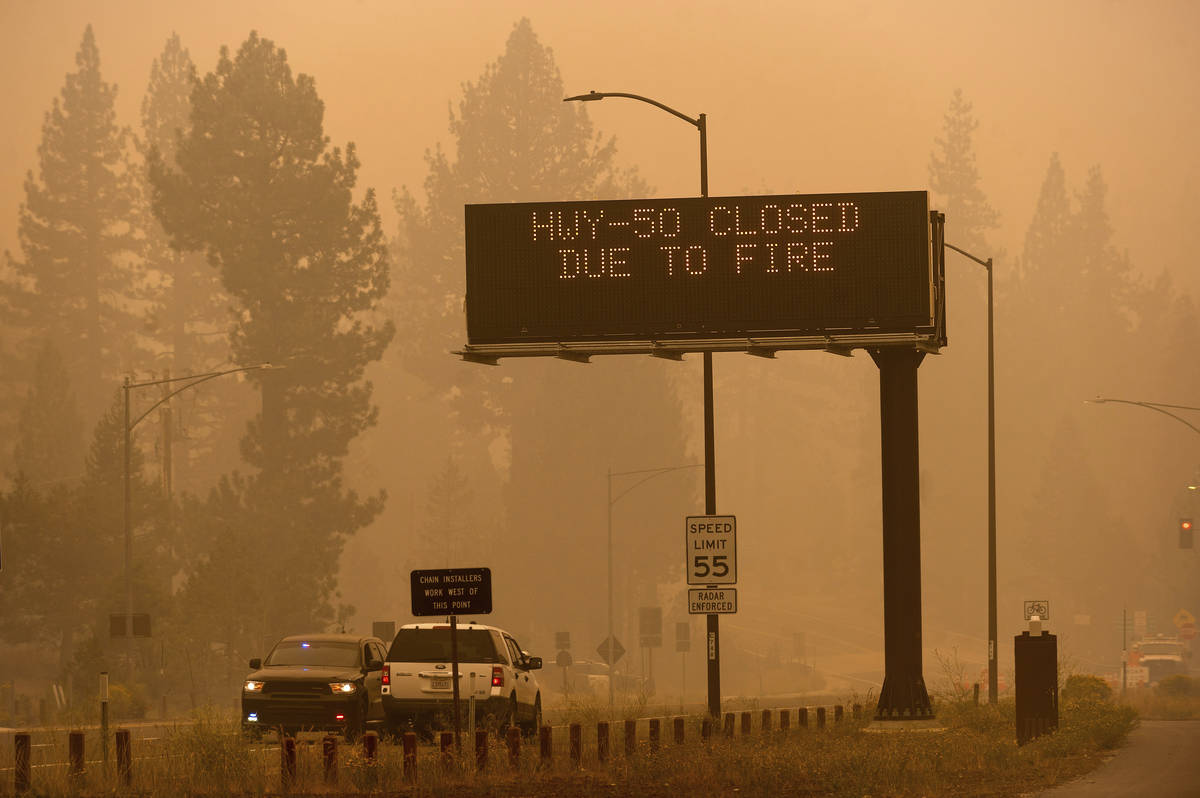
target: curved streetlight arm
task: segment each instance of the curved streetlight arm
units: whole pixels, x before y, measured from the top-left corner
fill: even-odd
[[[612,472],[609,477],[642,474],[647,475],[630,486],[620,493],[610,501],[610,505],[614,504],[622,497],[638,487],[660,475],[676,471],[694,468],[701,468],[705,465],[702,463],[698,464],[691,464],[673,467],[669,467],[626,472]]]
[[[688,116],[679,111],[653,99],[632,93],[618,92],[600,92],[592,91],[587,94],[564,98],[563,102],[576,101],[592,101],[601,100],[608,97],[620,97],[638,100],[655,106],[699,128],[702,124],[700,120]]]
[[[162,397],[136,419],[127,426],[130,431],[154,410],[174,396],[201,383],[229,374],[261,369],[283,368],[272,366],[269,362],[258,365],[196,375],[190,375],[172,378],[134,383],[129,381],[123,386],[126,391],[135,388],[186,381],[190,381]]]
[[[1159,412],[1185,425],[1200,435],[1200,428],[1183,418],[1165,409],[1169,408],[1200,411],[1200,407],[1178,405],[1098,397],[1092,400],[1083,400],[1087,403],[1101,404],[1106,403],[1118,403],[1139,406]]]
[[[968,258],[985,267],[990,273],[992,266],[992,262],[990,258],[985,261],[968,252],[949,243],[943,241],[944,246]]]

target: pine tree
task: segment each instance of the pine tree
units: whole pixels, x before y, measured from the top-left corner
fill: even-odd
[[[1067,237],[1071,223],[1072,212],[1065,174],[1058,153],[1052,153],[1041,187],[1033,216],[1026,233],[1020,260],[1022,278],[1044,281],[1044,285],[1056,280],[1071,279],[1066,269],[1071,260],[1070,247]]]
[[[463,473],[453,458],[448,458],[442,470],[436,477],[430,489],[427,502],[427,520],[412,564],[412,568],[456,567],[465,562],[464,558],[483,562],[487,561],[489,552],[480,550],[472,544],[475,530],[473,526],[473,494]]]
[[[503,56],[487,66],[478,80],[464,85],[464,95],[450,121],[456,157],[453,161],[439,146],[426,156],[429,172],[424,185],[426,203],[422,207],[407,189],[397,193],[394,203],[401,218],[397,247],[397,272],[406,289],[395,305],[405,367],[440,388],[457,384],[454,395],[472,397],[467,406],[456,407],[464,434],[496,434],[500,407],[492,397],[477,401],[491,377],[480,370],[464,370],[445,355],[465,343],[463,299],[465,293],[462,206],[467,203],[604,199],[648,194],[645,184],[632,172],[615,165],[616,142],[595,134],[584,107],[562,103],[563,84],[551,50],[540,42],[527,18],[519,20],[508,39]]]
[[[43,124],[37,177],[30,171],[24,185],[26,197],[19,214],[20,261],[8,255],[10,269],[17,279],[5,286],[6,308],[21,331],[26,352],[34,352],[49,338],[61,353],[87,419],[96,418],[103,409],[103,399],[118,381],[117,375],[134,364],[136,319],[124,305],[134,279],[133,262],[137,243],[131,215],[134,192],[128,154],[128,131],[117,124],[114,106],[117,88],[101,78],[99,54],[92,30],[88,25],[76,58],[77,71],[68,74],[60,98],[56,98]]]
[[[293,76],[284,51],[253,31],[234,57],[223,47],[215,70],[203,77],[192,94],[191,128],[178,144],[175,169],[158,154],[150,163],[156,213],[176,248],[203,251],[236,306],[231,353],[242,364],[272,363],[284,368],[250,373],[263,390],[262,411],[243,440],[243,457],[260,472],[246,480],[238,498],[247,507],[239,528],[276,554],[257,575],[271,597],[261,608],[269,629],[295,628],[331,616],[337,562],[344,540],[380,512],[383,495],[362,499],[342,483],[343,459],[352,440],[377,421],[364,368],[380,357],[394,333],[390,323],[374,324],[369,316],[389,288],[387,253],[373,191],[356,204],[352,195],[359,164],[353,144],[331,150],[322,128],[324,106],[309,75]]]
[[[142,169],[144,250],[145,267],[156,279],[147,326],[162,351],[157,363],[171,376],[202,373],[229,362],[230,300],[222,288],[219,272],[208,265],[202,253],[175,251],[149,206],[148,165]],[[165,486],[197,487],[192,478],[202,458],[214,473],[237,465],[236,426],[226,421],[237,416],[235,381],[216,381],[202,391],[190,392],[171,402],[168,434],[173,442],[170,451],[164,451]],[[190,128],[191,92],[198,78],[189,54],[176,33],[168,39],[161,54],[153,63],[141,110],[142,130],[141,149],[147,161],[155,156],[174,168],[177,144]],[[214,460],[226,468],[211,468]]]
[[[27,399],[21,411],[19,428],[13,456],[15,468],[38,488],[78,479],[83,471],[83,445],[82,424],[73,390],[61,356],[51,341],[47,341],[37,356],[33,379]]]
[[[986,234],[998,226],[999,215],[988,202],[982,189],[973,146],[973,135],[979,124],[972,113],[972,104],[964,99],[961,89],[956,89],[944,119],[943,137],[935,139],[935,151],[931,153],[929,168],[930,184],[935,196],[935,205],[946,214],[947,239],[958,246],[981,257],[986,257],[990,252]]]
[[[6,566],[12,565],[13,578],[0,587],[0,637],[13,641],[36,640],[59,645],[57,666],[65,668],[73,657],[75,641],[89,635],[107,640],[108,614],[125,612],[123,519],[124,421],[120,392],[97,425],[85,458],[82,479],[68,483],[59,482],[39,489],[19,474],[10,494],[0,501],[0,515],[5,527]],[[143,460],[139,449],[131,448],[132,510],[135,539],[133,570],[135,612],[157,611],[164,606],[164,586],[175,568],[165,544],[157,491],[142,478]]]
[[[605,471],[676,465],[688,458],[672,364],[635,358],[617,358],[580,368],[556,361],[506,362],[498,370],[466,366],[445,355],[465,342],[462,207],[464,203],[600,199],[649,193],[635,173],[617,166],[615,142],[596,135],[583,105],[562,102],[563,83],[550,48],[541,43],[527,18],[516,22],[502,55],[466,86],[449,126],[454,142],[453,157],[439,148],[429,154],[424,205],[406,191],[396,195],[401,222],[397,245],[399,270],[407,290],[392,307],[407,345],[398,355],[402,366],[429,386],[430,400],[443,402],[454,426],[448,439],[431,445],[450,449],[468,471],[476,490],[507,472],[504,525],[479,532],[472,548],[479,551],[492,543],[495,601],[520,617],[538,617],[540,623],[603,624],[603,613],[594,598],[604,587]],[[623,532],[650,542],[630,577],[637,600],[653,601],[656,582],[669,580],[679,552],[654,531],[667,513],[676,520],[696,505],[698,479],[662,480],[654,489],[631,497],[622,507],[653,507]],[[526,587],[533,578],[556,601],[548,613]],[[553,568],[530,570],[528,551],[542,552],[556,563]]]

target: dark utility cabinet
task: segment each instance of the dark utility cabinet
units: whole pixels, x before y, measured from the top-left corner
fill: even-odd
[[[1015,670],[1015,712],[1017,743],[1021,746],[1035,737],[1057,730],[1058,724],[1057,636],[1044,631],[1032,634],[1027,631],[1014,638]]]

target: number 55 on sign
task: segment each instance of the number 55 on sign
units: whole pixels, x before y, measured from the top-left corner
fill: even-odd
[[[736,516],[715,516],[688,516],[685,520],[685,529],[687,584],[692,585],[710,585],[733,584],[737,583],[736,538]]]

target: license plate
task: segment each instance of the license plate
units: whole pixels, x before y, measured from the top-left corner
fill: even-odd
[[[451,679],[447,677],[433,677],[431,680],[432,684],[431,685],[432,689],[438,690],[451,689]]]

